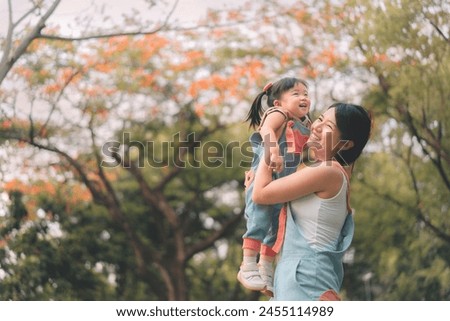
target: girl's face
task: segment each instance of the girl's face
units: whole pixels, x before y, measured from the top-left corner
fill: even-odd
[[[307,88],[303,84],[299,83],[292,88],[288,91],[282,94],[279,100],[274,100],[274,105],[277,106],[282,107],[289,111],[293,117],[300,118],[306,115],[309,111],[311,102],[309,97]]]
[[[316,120],[311,124],[311,133],[308,142],[308,146],[314,151],[314,158],[322,161],[331,160],[336,155],[338,151],[346,149],[352,145],[341,140],[341,134],[336,124],[335,108],[331,108],[326,111]]]

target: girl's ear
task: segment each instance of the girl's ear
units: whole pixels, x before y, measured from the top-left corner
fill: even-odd
[[[274,99],[274,106],[281,106],[281,105],[280,101],[276,99],[275,101]]]

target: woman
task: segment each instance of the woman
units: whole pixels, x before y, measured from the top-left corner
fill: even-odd
[[[259,166],[255,179],[253,199],[258,204],[272,204],[286,202],[280,217],[280,228],[284,228],[273,249],[278,251],[282,241],[282,248],[275,273],[274,286],[274,300],[339,300],[338,293],[342,284],[343,276],[342,256],[352,241],[354,225],[348,200],[349,194],[349,181],[354,163],[361,153],[369,138],[371,126],[371,117],[363,107],[350,104],[337,103],[332,105],[312,124],[310,137],[308,143],[314,159],[308,166],[304,166],[289,176],[272,181],[272,165]],[[286,223],[281,223],[284,216]]]

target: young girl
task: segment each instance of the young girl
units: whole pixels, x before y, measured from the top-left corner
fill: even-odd
[[[246,173],[245,182],[246,192],[245,196],[246,202],[245,214],[247,221],[247,230],[243,237],[243,260],[237,278],[245,287],[251,290],[260,291],[269,296],[273,296],[273,262],[276,254],[271,248],[275,242],[278,228],[278,216],[283,204],[267,205],[259,205],[252,201],[254,175],[260,162],[265,161],[269,166],[269,158],[274,180],[295,172],[300,163],[301,153],[305,144],[308,139],[310,122],[308,115],[311,104],[306,81],[295,78],[283,78],[273,84],[269,83],[255,99],[248,114],[246,121],[249,121],[251,127],[259,129],[251,135],[250,139],[254,153],[251,170]],[[263,113],[263,97],[267,97],[267,104],[269,108]],[[256,261],[259,253],[259,262]]]

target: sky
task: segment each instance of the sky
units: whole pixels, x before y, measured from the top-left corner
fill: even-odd
[[[76,19],[82,16],[90,16],[94,14],[96,9],[103,8],[105,14],[111,16],[116,21],[120,21],[121,17],[123,13],[131,13],[133,8],[140,8],[143,12],[147,7],[146,0],[62,0],[55,12],[48,21],[52,24],[56,24],[62,27],[61,31],[64,32],[64,28],[72,29],[77,27]],[[233,0],[179,0],[176,8],[172,16],[171,21],[176,20],[184,24],[194,23],[202,16],[206,13],[207,8],[213,8],[217,9],[226,8],[230,8],[234,6],[242,5],[243,1]],[[30,0],[12,0],[13,12],[13,19],[16,20],[30,8]],[[0,31],[3,37],[5,35],[8,18],[7,0],[0,0]],[[163,12],[153,11],[151,14],[157,17],[169,12]],[[166,0],[169,5],[164,6],[170,9],[176,0]],[[43,0],[47,2],[51,0]]]

